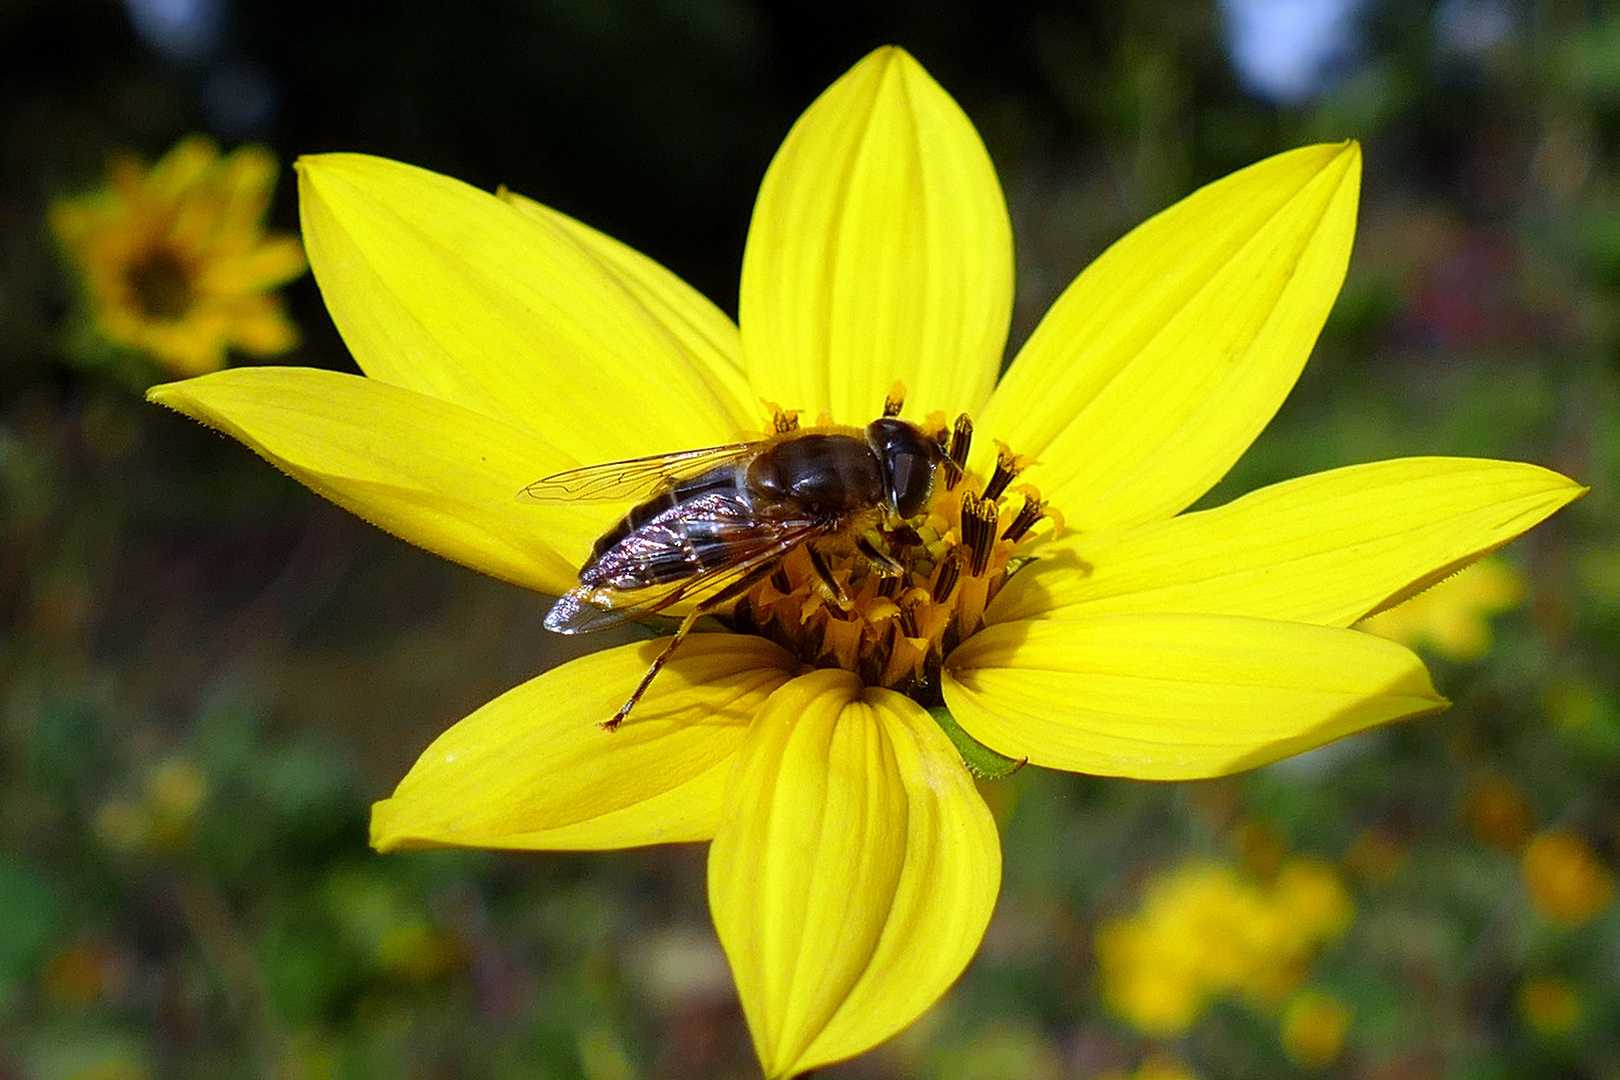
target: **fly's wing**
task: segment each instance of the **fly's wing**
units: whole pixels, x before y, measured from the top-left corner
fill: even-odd
[[[758,440],[676,452],[581,467],[553,474],[528,485],[517,496],[518,500],[536,502],[579,501],[617,501],[642,499],[676,482],[745,457],[762,444]]]
[[[572,634],[592,632],[633,622],[685,600],[711,599],[771,564],[801,544],[826,532],[826,522],[818,518],[760,516],[735,493],[712,493],[670,509],[624,537],[584,571],[582,581],[557,601],[544,620],[548,630]]]

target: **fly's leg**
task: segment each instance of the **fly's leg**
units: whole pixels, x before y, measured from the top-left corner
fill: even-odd
[[[646,692],[656,676],[669,661],[699,619],[741,595],[776,569],[779,559],[773,559],[749,572],[743,577],[697,605],[684,619],[666,646],[653,661],[627,700],[612,717],[600,724],[604,730],[613,731],[622,723]]]
[[[832,571],[823,557],[813,544],[807,544],[804,549],[813,569],[826,596],[842,610],[848,611],[853,601],[835,578]]]
[[[688,634],[697,620],[709,612],[710,604],[701,604],[688,614],[666,646],[653,661],[630,696],[611,718],[602,722],[600,726],[607,731],[613,731],[628,715],[647,690],[655,677],[667,663]]]
[[[906,572],[905,567],[890,555],[882,550],[868,537],[863,536],[856,539],[856,548],[873,566],[881,576],[893,578],[903,576]]]

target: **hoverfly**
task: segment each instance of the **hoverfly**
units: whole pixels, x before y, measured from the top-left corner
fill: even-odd
[[[697,602],[623,705],[603,726],[612,731],[628,714],[698,620],[747,592],[801,546],[831,596],[842,596],[820,549],[835,542],[854,549],[883,575],[900,575],[905,569],[874,540],[925,509],[933,492],[935,467],[950,462],[940,442],[895,414],[899,407],[891,399],[883,416],[864,427],[800,430],[788,420],[769,438],[588,466],[550,475],[525,488],[519,497],[533,501],[643,499],[598,540],[579,573],[579,582],[556,602],[543,621],[550,631],[569,634],[593,632],[632,622],[688,599]]]

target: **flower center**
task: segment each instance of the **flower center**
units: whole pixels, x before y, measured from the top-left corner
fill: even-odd
[[[125,271],[125,280],[137,306],[145,317],[159,321],[177,321],[187,314],[194,302],[195,291],[185,263],[170,249],[159,244],[131,262]]]
[[[728,616],[735,630],[770,638],[813,666],[842,668],[857,673],[867,685],[896,689],[926,704],[940,704],[940,671],[945,655],[980,627],[986,606],[1025,559],[1033,525],[1051,513],[1032,486],[1009,487],[1026,462],[1001,444],[993,473],[986,481],[965,468],[973,426],[965,413],[948,429],[941,413],[919,427],[942,448],[930,500],[922,512],[904,519],[890,510],[875,510],[868,518],[794,550],[771,573],[740,598]],[[778,413],[777,431],[791,430],[792,416]]]

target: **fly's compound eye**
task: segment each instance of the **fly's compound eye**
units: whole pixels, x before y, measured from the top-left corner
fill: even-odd
[[[895,417],[885,417],[874,421],[867,428],[867,438],[882,467],[886,493],[896,513],[903,518],[913,517],[925,509],[932,494],[935,467],[940,459],[939,447],[911,424]]]

